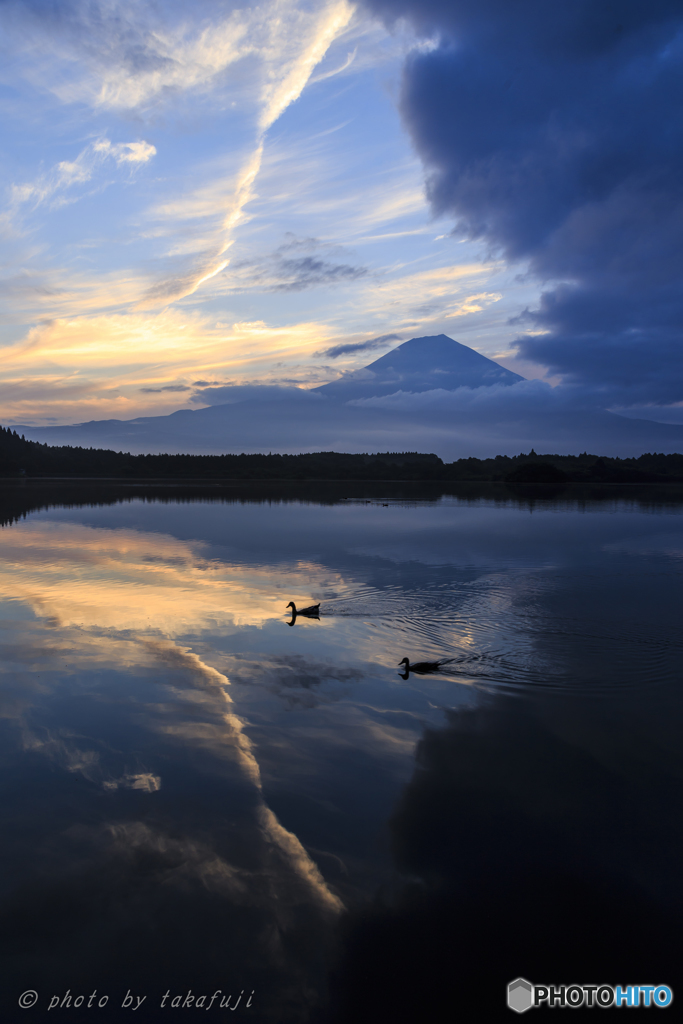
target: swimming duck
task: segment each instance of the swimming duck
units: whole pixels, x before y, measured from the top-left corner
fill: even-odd
[[[290,601],[286,608],[292,608],[292,618],[288,624],[291,626],[295,623],[297,616],[301,616],[319,619],[319,613],[320,603],[297,610],[295,603]]]
[[[438,672],[442,663],[441,661],[433,662],[420,662],[411,664],[406,656],[398,664],[404,666],[404,672],[401,676],[405,679],[409,679],[409,673],[412,672],[419,674],[426,674]]]

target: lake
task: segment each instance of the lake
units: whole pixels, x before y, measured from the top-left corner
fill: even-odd
[[[507,1019],[506,986],[519,976],[536,985],[678,985],[681,896],[683,489],[669,488],[438,487],[361,484],[185,488],[25,482],[4,485],[0,501],[2,728],[2,1021],[156,1021],[204,1018],[286,1024]],[[290,600],[300,608],[320,603],[319,617],[291,614]]]

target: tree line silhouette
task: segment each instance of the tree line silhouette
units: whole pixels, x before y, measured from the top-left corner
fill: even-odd
[[[104,449],[48,445],[26,439],[10,428],[0,427],[0,477],[101,479],[234,480],[375,480],[504,482],[512,484],[614,483],[683,482],[683,455],[650,453],[623,459],[585,453],[577,455],[537,454],[534,450],[514,456],[499,455],[488,459],[462,458],[446,464],[437,455],[413,452],[396,452],[355,454],[332,452],[289,454],[233,454],[211,455],[172,454],[133,454]]]

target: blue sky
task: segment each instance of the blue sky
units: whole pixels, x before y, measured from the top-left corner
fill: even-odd
[[[46,424],[163,413],[190,406],[196,381],[319,384],[370,360],[367,351],[324,357],[328,349],[394,334],[371,358],[413,336],[445,332],[531,377],[545,374],[541,365],[516,362],[510,348],[516,330],[506,322],[536,300],[540,289],[480,243],[452,233],[452,217],[436,218],[425,196],[423,164],[402,124],[399,110],[402,67],[411,50],[430,51],[406,20],[389,28],[370,12],[339,2],[253,4],[109,2],[5,3],[0,7],[4,48],[1,62],[3,233],[0,395],[4,422]]]
[[[579,403],[665,421],[683,422],[683,365],[681,358],[683,238],[683,14],[678,0],[566,0],[556,6],[539,0],[402,0],[274,0],[260,4],[123,0],[6,1],[0,5],[2,142],[2,296],[0,390],[3,423],[59,424],[112,417],[124,419],[198,407],[198,390],[232,383],[321,384],[412,337],[444,332],[527,377],[543,378]],[[348,348],[383,337],[373,349]]]

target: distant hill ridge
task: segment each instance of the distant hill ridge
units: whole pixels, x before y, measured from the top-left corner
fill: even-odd
[[[362,369],[350,372],[338,380],[313,389],[331,399],[345,402],[362,398],[385,396],[399,391],[420,392],[438,389],[453,390],[464,386],[472,388],[499,384],[512,385],[526,379],[444,334],[410,339]]]

